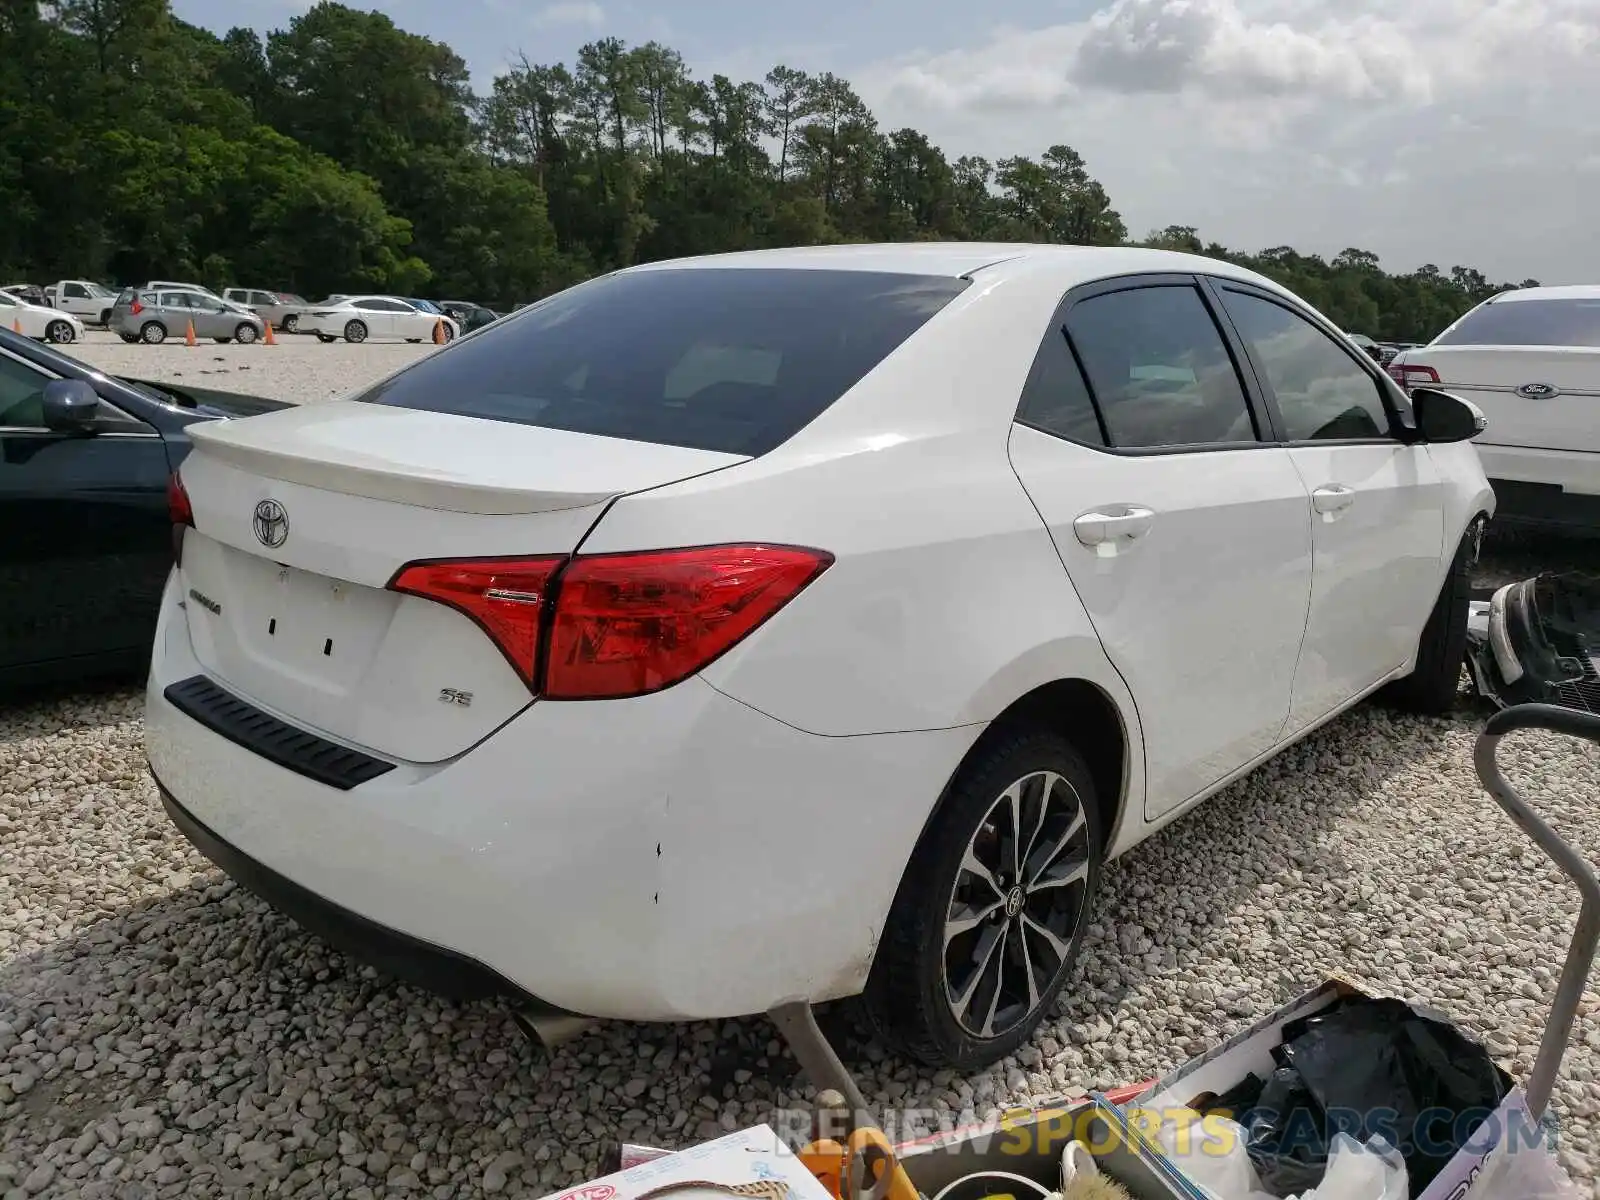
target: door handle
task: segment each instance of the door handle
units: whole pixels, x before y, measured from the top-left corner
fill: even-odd
[[[1347,508],[1354,502],[1355,494],[1354,489],[1338,484],[1327,484],[1312,491],[1312,501],[1315,511],[1329,517]]]
[[[1075,534],[1083,545],[1094,548],[1100,557],[1110,557],[1118,553],[1118,546],[1132,543],[1147,533],[1153,524],[1155,513],[1150,508],[1134,505],[1122,505],[1106,511],[1096,510],[1080,515],[1073,524]]]

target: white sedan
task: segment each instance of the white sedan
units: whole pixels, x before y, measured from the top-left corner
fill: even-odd
[[[8,292],[0,291],[0,325],[28,337],[60,344],[70,343],[83,339],[85,332],[83,322],[74,314],[49,307],[27,303]]]
[[[314,333],[321,342],[332,342],[341,338],[354,344],[374,339],[403,339],[414,343],[433,339],[436,327],[442,324],[443,341],[452,341],[460,332],[455,321],[449,317],[423,311],[405,299],[391,296],[368,295],[337,297],[313,306],[300,319],[297,331]]]
[[[1499,522],[1587,534],[1600,527],[1600,285],[1571,285],[1517,289],[1499,293],[1470,310],[1426,345],[1402,351],[1389,363],[1389,372],[1406,387],[1448,388],[1484,409],[1491,425],[1476,442],[1485,468],[1499,499]]]
[[[179,556],[161,614],[148,684],[147,752],[171,820],[226,871],[357,956],[452,995],[504,994],[535,1029],[571,1029],[591,1018],[674,1021],[755,1013],[797,996],[821,1001],[859,993],[890,1044],[921,1060],[969,1068],[1001,1058],[1030,1035],[1070,973],[1103,864],[1376,690],[1418,711],[1445,711],[1457,700],[1475,536],[1495,504],[1470,440],[1483,425],[1471,404],[1426,388],[1407,396],[1333,324],[1268,279],[1217,260],[1140,248],[913,244],[768,251],[638,266],[582,284],[505,318],[348,399],[199,427],[172,491]]]

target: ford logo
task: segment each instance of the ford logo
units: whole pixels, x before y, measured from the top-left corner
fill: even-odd
[[[1521,385],[1515,389],[1517,395],[1529,399],[1541,399],[1552,398],[1560,395],[1560,391],[1556,386],[1546,383],[1537,382]]]

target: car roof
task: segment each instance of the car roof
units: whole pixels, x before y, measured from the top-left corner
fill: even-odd
[[[1495,303],[1542,300],[1600,300],[1600,285],[1555,285],[1523,288],[1500,293],[1490,298],[1490,302]]]
[[[1126,274],[1200,272],[1237,279],[1280,292],[1285,290],[1264,276],[1220,259],[1174,251],[1137,247],[1106,247],[1023,243],[917,242],[879,244],[815,246],[735,252],[655,262],[627,268],[621,274],[682,269],[750,268],[847,270],[961,278],[983,270],[986,278],[1044,270],[1059,277],[1064,286]]]

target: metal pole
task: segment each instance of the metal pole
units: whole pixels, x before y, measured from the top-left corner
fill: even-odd
[[[1541,1043],[1525,1088],[1528,1109],[1536,1121],[1544,1115],[1569,1040],[1583,989],[1600,942],[1600,884],[1588,862],[1525,802],[1500,771],[1495,758],[1501,737],[1517,729],[1541,729],[1600,743],[1600,717],[1556,705],[1523,704],[1501,710],[1490,717],[1474,748],[1474,765],[1487,792],[1576,885],[1583,901]]]
[[[833,1089],[840,1093],[849,1106],[853,1128],[870,1126],[865,1099],[853,1078],[819,1028],[811,1004],[806,1001],[793,1001],[773,1007],[768,1014],[791,1049],[802,1068],[820,1090]]]

